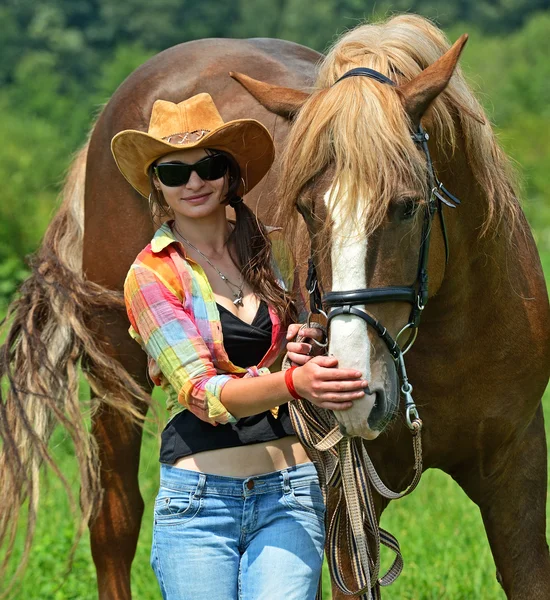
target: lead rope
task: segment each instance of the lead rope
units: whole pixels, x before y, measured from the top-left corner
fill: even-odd
[[[328,524],[326,543],[327,557],[332,579],[344,594],[357,596],[362,600],[380,600],[380,586],[388,586],[396,580],[403,568],[403,560],[397,539],[390,533],[379,527],[372,494],[372,489],[385,498],[392,500],[401,498],[412,492],[420,481],[422,470],[421,420],[416,416],[409,426],[412,431],[415,474],[409,487],[402,493],[393,492],[383,483],[376,470],[361,439],[344,436],[332,412],[317,408],[307,400],[294,400],[289,403],[289,411],[294,430],[316,466],[324,498],[327,503],[329,486],[338,495],[335,509]],[[343,542],[347,542],[347,553],[358,589],[351,589],[345,581],[342,566],[345,557],[341,551]],[[379,577],[381,543],[396,554],[393,564],[383,576]],[[285,355],[282,368],[286,371],[291,365]],[[321,599],[321,586],[316,597]],[[301,341],[302,337],[298,335],[296,340]]]

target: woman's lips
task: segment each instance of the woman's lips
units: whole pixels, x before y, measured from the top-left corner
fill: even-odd
[[[187,197],[181,199],[192,204],[199,204],[204,201],[209,197],[210,193],[204,193],[206,194],[195,195]]]

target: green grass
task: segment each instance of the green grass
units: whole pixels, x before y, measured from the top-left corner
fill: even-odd
[[[420,485],[409,497],[391,503],[382,518],[382,526],[398,537],[406,566],[396,583],[383,591],[383,600],[501,600],[505,597],[495,578],[495,569],[478,509],[449,477],[439,471],[431,470],[424,474]],[[70,573],[66,574],[66,560],[74,532],[67,499],[60,482],[51,477],[42,488],[39,517],[35,542],[26,574],[16,592],[8,597],[15,600],[91,600],[97,598],[95,572],[89,545],[89,535],[85,535],[78,546],[73,567]],[[145,503],[145,512],[132,572],[133,597],[142,600],[154,600],[161,597],[155,577],[149,565],[153,500],[157,492],[159,440],[147,433],[142,444],[140,471],[140,487]],[[79,485],[72,447],[61,431],[55,431],[51,446],[61,468],[77,494]],[[330,598],[328,573],[326,566],[323,577],[325,593],[324,600]],[[383,568],[389,566],[394,556],[382,549]],[[546,273],[550,272],[550,254],[541,257]],[[547,416],[550,409],[550,387],[543,400]],[[550,431],[550,418],[547,417],[547,436]]]
[[[478,509],[451,479],[439,471],[432,470],[425,473],[419,487],[410,496],[392,503],[383,516],[382,525],[398,537],[405,560],[405,569],[397,582],[383,592],[384,599],[417,600],[503,599],[504,595],[495,579],[495,570]],[[60,483],[52,477],[44,488],[41,498],[39,524],[29,566],[21,586],[11,598],[24,600],[84,600],[97,598],[94,568],[89,547],[89,536],[85,536],[78,547],[72,572],[65,574],[66,559],[73,533],[68,503]],[[158,480],[158,441],[148,433],[144,438],[140,468],[140,484],[146,507],[132,573],[133,597],[140,599],[160,599],[156,580],[149,565],[149,552],[151,541],[152,507]],[[76,492],[78,483],[71,445],[57,430],[51,445],[61,466]],[[325,598],[330,598],[328,572],[324,570]],[[383,565],[388,566],[394,556],[383,550]],[[549,408],[550,397],[547,393],[544,403]]]
[[[439,471],[432,470],[425,473],[418,489],[410,496],[392,503],[383,517],[381,524],[398,537],[405,561],[405,567],[401,576],[384,597],[404,600],[466,599],[486,600],[501,599],[505,597],[495,578],[495,568],[477,507],[469,500],[452,479]]]

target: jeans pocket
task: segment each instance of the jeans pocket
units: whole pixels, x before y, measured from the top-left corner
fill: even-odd
[[[172,490],[168,488],[161,487],[155,500],[154,509],[154,517],[156,523],[164,522],[177,523],[187,520],[195,516],[199,511],[201,504],[201,499],[196,496],[194,492],[178,490]]]
[[[319,483],[316,481],[311,481],[306,483],[291,484],[291,488],[285,496],[290,505],[299,508],[316,515],[324,516],[326,508],[324,503],[323,496]]]

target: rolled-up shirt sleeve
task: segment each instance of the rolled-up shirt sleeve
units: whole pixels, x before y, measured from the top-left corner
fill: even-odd
[[[130,335],[137,341],[156,364],[159,377],[152,377],[154,384],[162,385],[161,377],[166,378],[178,395],[178,402],[201,419],[212,424],[235,422],[235,417],[229,413],[220,400],[222,389],[229,380],[239,376],[228,374],[218,375],[208,347],[200,335],[194,322],[186,312],[182,303],[173,289],[152,270],[146,267],[133,265],[129,272],[124,285],[124,293],[128,316],[131,324]]]

